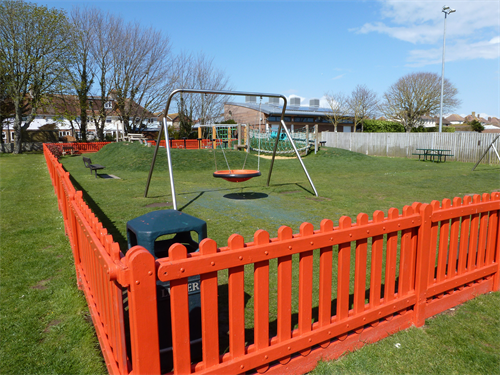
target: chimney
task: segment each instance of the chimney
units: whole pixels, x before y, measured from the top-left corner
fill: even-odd
[[[293,97],[291,98],[290,99],[290,106],[300,106],[300,97]]]
[[[472,113],[472,117],[475,118],[476,118],[476,115],[474,111]]]
[[[488,117],[488,121],[491,121],[492,118],[490,117]]]
[[[256,103],[256,99],[258,99],[254,96],[246,96],[245,98],[245,102],[248,103]]]
[[[279,105],[279,98],[274,97],[270,97],[269,100],[269,104],[274,105]]]

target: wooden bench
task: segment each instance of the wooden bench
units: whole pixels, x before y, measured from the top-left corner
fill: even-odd
[[[147,140],[144,136],[143,134],[133,134],[129,133],[128,135],[124,137],[125,140],[130,142],[139,141],[141,144],[142,142]]]
[[[92,174],[92,171],[95,171],[95,176],[97,179],[97,170],[104,169],[105,167],[101,165],[97,164],[92,164],[91,159],[87,157],[83,157],[84,166],[90,169],[90,173]]]

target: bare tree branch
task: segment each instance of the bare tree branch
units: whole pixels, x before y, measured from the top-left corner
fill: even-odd
[[[334,126],[334,132],[337,132],[337,127],[339,124],[344,122],[347,117],[349,109],[348,102],[348,98],[342,91],[337,93],[325,94],[326,99],[331,110],[332,111],[326,114],[329,120]]]

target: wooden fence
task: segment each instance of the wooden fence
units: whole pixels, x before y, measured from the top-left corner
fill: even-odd
[[[246,243],[240,235],[234,233],[228,240],[228,246],[220,247],[211,239],[202,240],[198,253],[188,253],[183,244],[174,244],[169,251],[169,257],[156,260],[145,248],[136,246],[127,251],[125,256],[71,184],[69,174],[45,146],[45,156],[73,252],[79,287],[84,291],[108,369],[111,374],[157,374],[161,373],[158,322],[166,317],[157,315],[156,282],[170,281],[173,374],[229,374],[253,371],[260,373],[304,373],[314,368],[318,360],[336,358],[346,351],[355,349],[413,325],[422,326],[427,318],[481,294],[500,289],[500,192],[425,204],[416,203],[399,210],[391,208],[385,218],[383,211],[375,211],[371,220],[366,213],[359,214],[353,224],[350,217],[341,217],[338,228],[328,219],[323,220],[317,230],[309,223],[302,223],[299,233],[293,234],[292,229],[283,225],[272,240],[268,232],[258,229],[252,242]],[[188,276],[200,275],[202,358],[192,359],[190,353]],[[221,271],[227,273],[227,321],[218,320],[221,295],[219,281]],[[253,281],[253,324],[245,322],[245,285],[248,275]],[[298,311],[292,312],[292,274],[298,267]],[[277,320],[270,322],[270,303],[277,306]],[[228,335],[228,350],[221,346],[221,331]],[[126,320],[124,316],[124,296],[128,305]],[[312,300],[316,284],[318,299]],[[319,267],[313,264],[319,255]],[[275,301],[270,298],[275,291],[277,296]]]
[[[498,134],[490,133],[463,132],[449,133],[356,133],[322,132],[321,136],[327,147],[335,147],[369,155],[378,156],[416,158],[412,153],[415,153],[417,148],[429,148],[446,149],[451,150],[452,157],[448,157],[448,160],[476,163],[481,157],[488,147]],[[484,158],[481,163],[496,164],[500,164],[500,162],[492,147]],[[500,152],[500,139],[496,141],[496,147]]]

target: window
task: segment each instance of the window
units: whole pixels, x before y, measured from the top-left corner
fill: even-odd
[[[113,108],[113,104],[112,101],[109,101],[105,103],[104,106],[105,109],[111,109]]]
[[[112,122],[111,118],[106,118],[106,123],[111,123]]]
[[[281,116],[270,116],[269,118],[268,116],[268,121],[273,122],[280,122],[281,120]],[[291,122],[291,117],[287,116],[285,116],[284,119],[285,122]]]
[[[294,120],[294,122],[312,122],[310,123],[314,122],[314,118],[310,117],[295,117]]]

